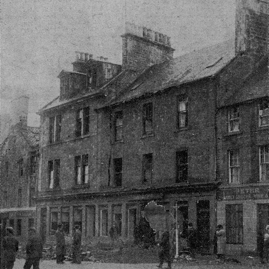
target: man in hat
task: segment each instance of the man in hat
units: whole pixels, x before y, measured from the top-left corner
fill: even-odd
[[[73,237],[73,241],[72,245],[73,251],[73,258],[72,263],[75,263],[80,264],[81,262],[80,252],[81,248],[81,231],[79,229],[79,225],[75,225],[75,231]]]
[[[56,240],[56,262],[61,264],[64,263],[65,247],[65,239],[63,230],[63,226],[62,224],[58,224],[58,226],[57,230],[55,234]]]
[[[30,269],[33,265],[33,269],[39,269],[39,266],[40,260],[42,257],[42,252],[43,248],[42,239],[37,235],[36,230],[35,228],[30,228],[29,231],[29,237],[26,246],[26,261],[23,268],[26,269]]]
[[[12,227],[7,227],[6,230],[6,235],[4,238],[2,243],[4,255],[3,256],[4,259],[3,264],[5,269],[11,269],[13,268],[16,257],[16,253],[18,250],[18,239],[17,241],[14,237],[14,232]]]

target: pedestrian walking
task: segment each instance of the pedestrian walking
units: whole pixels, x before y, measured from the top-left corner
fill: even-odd
[[[6,269],[11,269],[13,268],[16,257],[16,254],[18,250],[18,240],[14,238],[14,232],[12,227],[7,227],[6,230],[6,235],[3,239],[2,245],[3,249],[3,268]]]
[[[33,269],[39,269],[39,266],[40,260],[42,257],[42,253],[43,247],[42,240],[36,232],[36,229],[32,227],[32,228],[29,229],[29,237],[26,246],[26,261],[23,268],[26,269],[30,269],[33,265]]]
[[[159,265],[156,267],[161,268],[162,268],[163,263],[166,262],[167,262],[168,266],[169,269],[171,269],[171,264],[172,264],[171,260],[172,260],[171,254],[170,250],[171,252],[170,236],[168,231],[165,231],[162,235],[161,241],[159,245],[161,248],[161,250],[159,252]]]
[[[267,225],[265,229],[264,238],[263,254],[264,261],[268,263],[269,261],[269,225]]]
[[[222,225],[218,225],[216,230],[217,244],[217,258],[223,261],[225,260],[226,241],[225,231]]]
[[[80,264],[81,262],[80,249],[81,251],[81,232],[78,225],[75,226],[75,231],[73,237],[72,250],[73,248],[73,256],[72,263]]]
[[[64,263],[65,249],[66,251],[65,240],[63,229],[63,225],[62,224],[58,224],[58,226],[57,230],[55,234],[56,240],[56,261],[58,264],[62,264]]]

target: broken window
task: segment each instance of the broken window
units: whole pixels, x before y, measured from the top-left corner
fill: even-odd
[[[18,162],[18,167],[19,177],[23,176],[23,159],[20,159]]]
[[[230,205],[226,205],[226,243],[231,244],[243,244],[243,205],[241,204],[232,204]]]
[[[152,103],[148,103],[143,105],[143,135],[148,135],[153,133],[153,105]]]
[[[238,132],[240,129],[240,122],[239,107],[237,106],[233,107],[231,107],[228,111],[228,131],[231,132]]]
[[[152,181],[153,167],[153,157],[152,153],[148,153],[150,154],[144,154],[143,157],[143,161],[142,168],[143,172],[142,179],[144,183],[150,183]]]
[[[57,159],[56,160],[48,162],[48,167],[49,185],[49,189],[54,189],[60,186],[60,161],[61,160]]]
[[[269,126],[269,101],[267,98],[266,100],[262,100],[259,105],[259,126],[261,127],[265,126]]]
[[[188,126],[188,99],[184,96],[180,96],[178,97],[177,110],[177,125],[178,129],[185,128]]]
[[[84,155],[75,157],[75,183],[78,185],[84,184],[88,184],[89,182],[89,167],[88,154],[84,154]]]
[[[18,195],[17,206],[20,207],[22,206],[22,190],[20,187],[18,190]]]
[[[176,153],[176,165],[177,163],[176,169],[177,167],[176,183],[188,182],[188,151],[186,150],[181,150]]]
[[[122,111],[118,111],[116,112],[115,112],[114,129],[114,133],[115,141],[122,141],[123,137],[123,113]]]
[[[263,145],[265,146],[261,146],[259,150],[260,154],[259,162],[260,164],[260,180],[261,182],[268,181],[269,179],[269,145]]]
[[[115,158],[114,161],[114,184],[117,188],[118,187],[122,186],[122,158]]]
[[[62,120],[61,115],[57,115],[49,118],[49,143],[54,143],[60,141],[61,135],[61,124]]]
[[[80,137],[80,136],[89,134],[90,118],[89,111],[89,107],[85,107],[85,108],[77,110],[76,123],[76,137]]]
[[[239,183],[240,181],[240,172],[239,155],[239,150],[230,150],[228,151],[229,167],[229,183]]]

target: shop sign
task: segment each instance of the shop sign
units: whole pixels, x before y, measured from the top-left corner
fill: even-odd
[[[218,197],[217,195],[218,200],[247,200],[264,199],[268,199],[269,197],[269,186],[256,186],[254,187],[238,187],[226,189],[222,189],[218,191]]]

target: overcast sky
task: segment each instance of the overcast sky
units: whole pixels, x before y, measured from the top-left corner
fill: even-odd
[[[29,125],[38,125],[35,112],[59,94],[59,81],[57,77],[62,69],[72,69],[71,63],[75,58],[75,51],[87,52],[94,55],[107,57],[112,62],[121,63],[121,35],[124,30],[125,20],[164,33],[171,37],[172,47],[176,49],[174,57],[198,48],[221,42],[234,37],[235,21],[235,0],[2,0],[1,59],[1,107],[0,113],[8,111],[9,100],[13,98],[15,94],[26,93],[30,95],[30,106]]]

